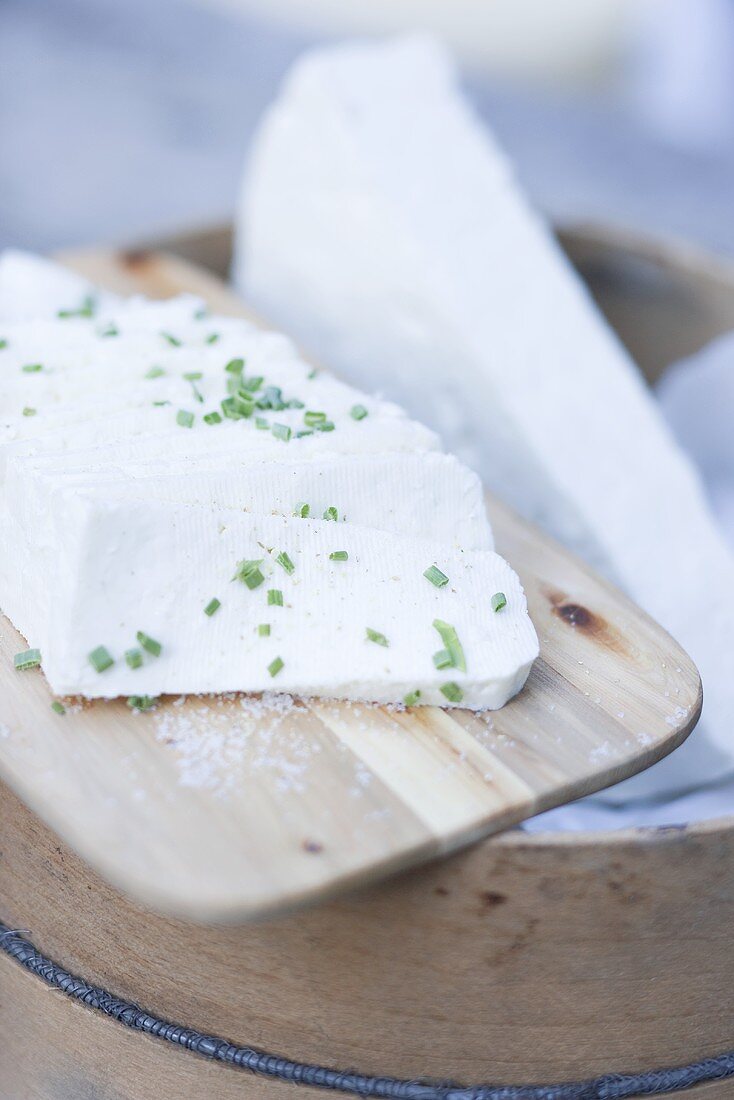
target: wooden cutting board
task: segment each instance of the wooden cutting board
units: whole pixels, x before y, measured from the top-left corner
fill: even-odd
[[[49,691],[41,672],[15,673],[11,657],[25,645],[6,618],[0,620],[0,774],[39,815],[108,879],[148,905],[179,916],[205,920],[238,920],[276,913],[427,860],[628,776],[659,759],[682,742],[698,720],[702,701],[699,677],[690,659],[662,629],[578,560],[491,497],[488,504],[499,548],[521,575],[542,652],[522,693],[499,712],[484,715],[430,708],[407,710],[313,702],[275,711],[243,698],[168,700],[153,713],[133,715],[122,702],[85,704],[61,717],[51,712]],[[217,312],[248,315],[238,298],[207,272],[166,255],[93,252],[65,256],[70,266],[111,289],[163,297],[185,290],[201,294]]]

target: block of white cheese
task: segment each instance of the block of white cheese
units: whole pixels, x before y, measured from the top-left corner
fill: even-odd
[[[522,687],[539,648],[519,580],[506,562],[492,551],[458,551],[434,542],[398,536],[339,521],[254,516],[212,506],[186,506],[144,501],[109,502],[104,493],[58,495],[56,520],[63,550],[50,581],[54,592],[44,644],[43,668],[53,692],[98,697],[142,694],[277,690],[311,695],[391,703],[410,695],[419,703],[493,709],[501,706]],[[436,565],[449,580],[438,587],[423,575]],[[130,649],[142,649],[143,663],[131,669],[124,656]],[[497,612],[490,601],[497,591],[505,593],[507,605]],[[451,654],[451,666],[433,659],[442,649]]]
[[[244,296],[264,315],[287,329],[309,353],[353,383],[379,387],[440,433],[449,447],[479,470],[490,487],[603,570],[673,634],[698,663],[705,684],[704,732],[694,735],[681,776],[676,755],[632,781],[633,793],[680,788],[734,768],[734,561],[709,510],[698,476],[672,437],[642,379],[541,220],[527,203],[504,156],[465,100],[446,56],[435,42],[419,37],[323,49],[299,60],[265,119],[249,156],[240,209],[235,279]],[[706,736],[707,752],[695,751]]]

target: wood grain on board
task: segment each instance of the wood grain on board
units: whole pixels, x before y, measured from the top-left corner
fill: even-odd
[[[627,776],[666,754],[684,739],[697,720],[701,702],[699,677],[693,664],[664,631],[576,559],[492,498],[489,507],[499,548],[521,575],[542,650],[525,690],[502,710],[486,716],[427,707],[410,711],[332,703],[299,703],[281,715],[233,700],[168,701],[152,714],[132,715],[122,702],[90,704],[61,718],[50,711],[48,690],[41,673],[15,673],[11,658],[23,643],[6,619],[0,627],[0,774],[30,806],[112,882],[150,905],[175,914],[209,920],[235,920],[282,911],[425,860]],[[111,289],[163,297],[185,290],[200,294],[219,312],[247,315],[239,299],[206,271],[161,254],[124,254],[93,252],[66,257],[71,266]]]

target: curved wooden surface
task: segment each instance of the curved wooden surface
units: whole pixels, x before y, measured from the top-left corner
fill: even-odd
[[[686,827],[597,834],[505,834],[400,878],[272,923],[209,928],[156,916],[134,905],[101,880],[9,791],[0,789],[0,918],[24,930],[38,948],[62,965],[164,1017],[287,1056],[370,1073],[515,1083],[558,1080],[684,1064],[734,1047],[734,961],[730,932],[734,915],[734,818]],[[202,1100],[285,1095],[285,1087],[207,1063],[127,1031],[54,993],[0,956],[0,1076],[11,1095],[37,1100]],[[686,310],[689,345],[734,325],[734,277],[727,265],[668,256],[666,264],[656,263],[654,249],[610,247],[602,236],[586,233],[571,248],[611,315],[632,315],[635,299],[645,303],[645,322],[622,333],[642,366],[655,370],[655,333],[663,331],[677,308]],[[733,1095],[732,1082],[720,1082],[683,1094],[712,1100]],[[212,263],[225,264],[227,237],[206,237]],[[624,272],[643,270],[642,288]]]

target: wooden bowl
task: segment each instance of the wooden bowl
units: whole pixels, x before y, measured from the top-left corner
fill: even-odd
[[[734,816],[702,824],[587,834],[504,834],[442,861],[361,892],[277,921],[228,927],[189,925],[145,911],[103,882],[5,788],[0,795],[0,918],[66,970],[169,1021],[300,1062],[383,1077],[520,1084],[584,1079],[603,1074],[640,1072],[688,1064],[734,1047],[734,951]],[[6,1096],[48,1100],[203,1100],[285,1095],[287,1085],[212,1061],[136,1032],[45,985],[40,979],[0,953],[0,1079]],[[611,231],[577,229],[561,234],[564,245],[622,338],[649,377],[734,324],[734,266],[679,246],[646,243]],[[223,272],[229,253],[229,231],[221,230],[161,242],[168,248]],[[706,1096],[734,1096],[726,1080],[701,1086]]]

